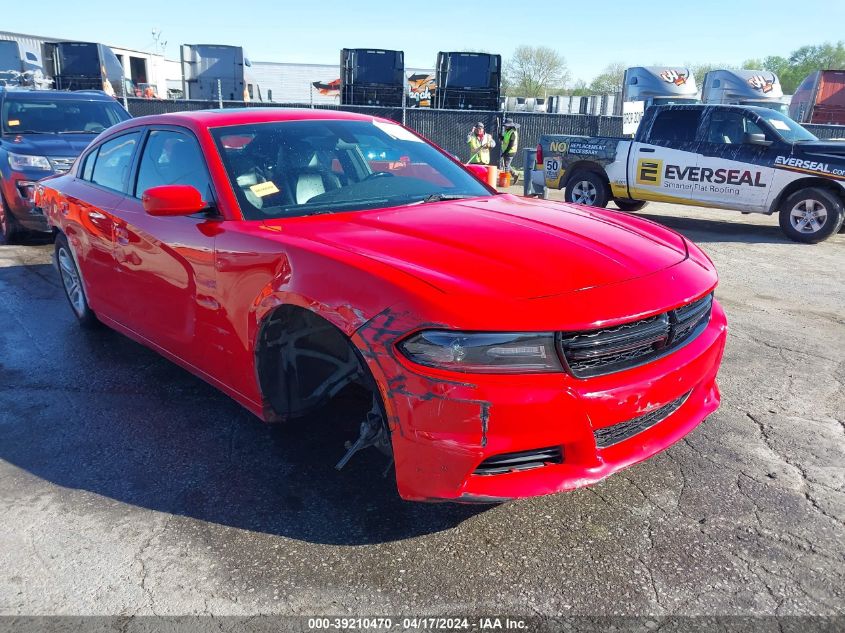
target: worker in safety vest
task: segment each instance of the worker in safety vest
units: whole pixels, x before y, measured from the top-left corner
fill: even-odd
[[[470,164],[477,164],[490,165],[490,149],[495,147],[495,142],[490,134],[485,133],[483,122],[477,122],[468,136],[467,139],[471,154],[469,161]]]
[[[509,118],[504,120],[503,125],[503,130],[500,136],[501,142],[501,154],[500,169],[509,172],[512,177],[512,182],[515,184],[518,180],[519,175],[512,167],[512,162],[517,152],[518,146],[518,131],[519,125]]]

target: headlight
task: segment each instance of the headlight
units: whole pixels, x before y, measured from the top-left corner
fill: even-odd
[[[9,152],[8,157],[9,163],[12,169],[16,170],[37,169],[49,170],[52,171],[52,167],[49,161],[46,157],[40,156],[16,154]]]
[[[409,360],[422,365],[461,372],[496,373],[518,373],[563,372],[556,350],[553,333],[476,333],[441,330],[427,330],[414,335],[399,344],[399,349]]]

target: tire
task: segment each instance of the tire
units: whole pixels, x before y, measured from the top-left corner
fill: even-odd
[[[635,212],[640,210],[647,205],[647,201],[641,201],[627,200],[614,198],[613,201],[616,206],[621,210],[627,212]]]
[[[55,240],[55,261],[64,290],[72,311],[82,328],[92,329],[98,326],[100,322],[89,306],[85,292],[81,274],[78,269],[75,259],[67,239],[63,234],[59,233]]]
[[[583,204],[589,206],[601,208],[606,207],[610,198],[608,186],[600,175],[594,172],[582,171],[573,175],[568,181],[566,186],[565,197],[565,201],[575,204]]]
[[[795,241],[805,243],[817,243],[828,238],[841,229],[845,215],[845,208],[841,199],[823,188],[809,187],[798,191],[792,194],[782,202],[779,212],[779,224],[786,236]]]
[[[20,230],[14,217],[5,202],[1,194],[0,197],[0,245],[7,244],[14,244],[19,236]]]

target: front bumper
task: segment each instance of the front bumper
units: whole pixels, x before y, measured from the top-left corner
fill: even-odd
[[[465,502],[488,502],[555,493],[588,485],[649,457],[678,441],[719,407],[720,396],[715,379],[724,350],[727,326],[723,309],[714,301],[710,324],[696,339],[670,354],[645,365],[609,375],[580,380],[566,374],[501,375],[428,375],[382,344],[387,332],[396,332],[396,316],[388,315],[365,326],[356,336],[381,389],[392,434],[398,490],[403,498],[411,500],[451,500]],[[481,462],[494,455],[562,446],[563,463],[498,474],[474,474]],[[594,431],[643,416],[678,399],[683,403],[649,428],[605,448],[598,448]]]
[[[19,225],[26,230],[37,232],[49,232],[50,228],[43,211],[34,205],[31,196],[37,184],[37,176],[19,172],[12,172],[8,178],[2,180],[2,191],[4,199],[7,203],[7,207]],[[43,175],[42,171],[37,175]]]

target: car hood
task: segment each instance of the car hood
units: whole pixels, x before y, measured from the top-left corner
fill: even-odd
[[[35,155],[54,157],[77,157],[98,134],[91,134],[38,134],[13,136],[8,134],[2,138],[2,146],[9,151],[20,154]]]
[[[687,257],[686,243],[680,235],[650,222],[619,213],[547,201],[536,201],[509,195],[460,201],[446,201],[374,211],[367,211],[303,218],[292,225],[284,220],[267,223],[284,223],[284,234],[293,234],[390,265],[447,293],[495,295],[511,298],[540,298],[615,283],[648,275],[679,263]]]
[[[828,141],[820,140],[818,141],[806,141],[795,144],[796,149],[803,154],[835,156],[838,159],[845,160],[845,142],[841,141]]]

